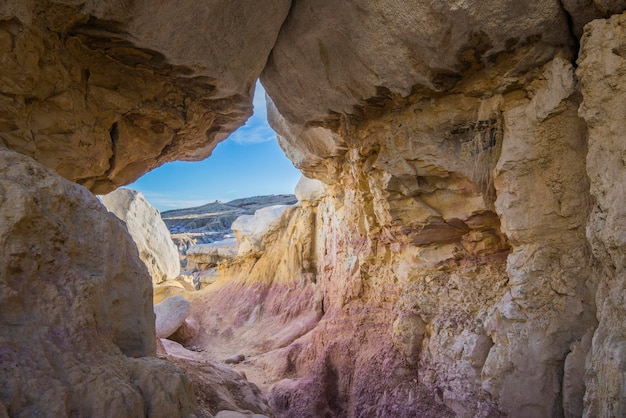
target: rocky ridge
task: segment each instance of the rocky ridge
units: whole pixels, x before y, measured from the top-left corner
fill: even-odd
[[[257,196],[239,199],[223,203],[218,201],[197,207],[165,211],[161,213],[161,217],[165,223],[180,253],[184,255],[189,248],[196,244],[205,244],[222,240],[232,233],[231,224],[241,215],[253,215],[259,208],[275,205],[288,205],[293,204],[298,200],[292,195],[268,195],[266,196]]]

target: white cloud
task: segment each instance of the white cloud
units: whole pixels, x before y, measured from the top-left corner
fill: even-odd
[[[262,143],[263,142],[267,142],[275,139],[277,134],[268,126],[266,121],[258,121],[254,115],[245,125],[230,135],[229,139],[241,145]]]

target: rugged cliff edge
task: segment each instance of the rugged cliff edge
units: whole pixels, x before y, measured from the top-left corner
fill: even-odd
[[[309,177],[324,181],[323,192],[285,211],[259,244],[263,251],[250,252],[221,267],[219,280],[192,297],[192,314],[202,323],[195,343],[229,355],[244,349],[266,380],[270,404],[277,416],[571,417],[622,416],[626,413],[624,365],[626,217],[626,105],[626,1],[368,1],[263,2],[241,8],[224,1],[197,2],[83,1],[60,1],[10,2],[1,6],[0,138],[4,146],[28,156],[95,191],[110,190],[167,160],[202,158],[249,114],[252,83],[259,74],[270,99],[268,113],[285,153]],[[98,271],[71,252],[73,241],[48,239],[41,257],[37,239],[10,228],[3,235],[30,262],[29,272],[43,271],[45,254],[68,254],[54,259],[61,267]],[[15,324],[25,324],[19,338],[40,336],[35,318],[17,319],[3,312],[2,343],[15,336]],[[26,383],[20,377],[5,382],[0,398],[8,410]],[[1,277],[11,290],[1,296],[20,299],[15,266],[7,261]],[[55,363],[41,375],[62,381],[71,363]],[[19,219],[25,211],[3,198],[0,207],[7,219]],[[91,293],[70,275],[76,291],[62,294],[70,302]],[[44,297],[32,301],[41,311],[66,303]],[[38,170],[26,171],[23,178],[39,188]],[[89,408],[101,400],[85,398],[75,408]],[[93,295],[106,312],[110,295]],[[1,367],[24,360],[17,351]],[[92,254],[99,255],[111,243],[101,242]],[[28,196],[54,194],[41,187]],[[4,164],[2,178],[11,178],[10,165]],[[58,281],[62,270],[52,270],[49,276]],[[2,161],[21,158],[4,152]],[[23,411],[38,401],[27,398]],[[86,329],[100,326],[86,319]],[[76,354],[89,349],[77,344]]]

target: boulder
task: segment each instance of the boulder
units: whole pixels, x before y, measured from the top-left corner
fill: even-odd
[[[310,179],[302,175],[295,188],[295,194],[299,202],[307,202],[313,205],[315,205],[324,197],[328,194],[328,188],[324,183],[316,179]]]
[[[238,364],[245,360],[245,356],[242,354],[236,354],[225,359],[224,362],[226,364]]]
[[[184,297],[176,295],[163,300],[161,303],[154,305],[154,311],[156,318],[156,336],[159,338],[166,338],[173,334],[184,323],[190,312],[190,304]]]
[[[85,188],[70,182],[26,156],[2,148],[0,155],[0,350],[0,401],[9,416],[134,416],[185,417],[197,411],[189,381],[177,368],[166,362],[153,358],[156,348],[149,274],[123,224],[115,217]]]
[[[274,205],[257,210],[254,215],[244,215],[237,218],[231,227],[239,245],[238,252],[238,256],[259,254],[262,250],[262,244],[264,236],[273,228],[280,224],[280,219],[283,212],[291,206],[285,205]]]
[[[192,343],[194,338],[198,335],[199,331],[199,324],[195,319],[191,318],[187,318],[176,331],[169,336],[168,339],[179,343],[184,346],[188,346]]]
[[[133,190],[121,188],[101,197],[106,208],[124,222],[138,249],[140,257],[146,265],[155,284],[168,280],[176,279],[180,273],[179,253],[170,236],[169,232],[158,211],[148,203],[140,192]]]

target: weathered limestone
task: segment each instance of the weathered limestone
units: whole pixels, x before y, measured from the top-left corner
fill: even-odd
[[[155,284],[168,280],[176,279],[180,273],[180,264],[178,251],[171,238],[168,230],[160,216],[158,211],[148,203],[140,192],[128,189],[119,189],[101,197],[106,208],[124,222],[138,249],[141,260],[145,263]]]
[[[590,196],[585,167],[586,141],[585,124],[576,116],[579,102],[572,64],[558,57],[544,67],[543,77],[534,84],[532,94],[511,100],[504,110],[505,131],[501,156],[496,167],[494,180],[497,194],[496,207],[512,250],[507,260],[508,290],[487,320],[486,329],[494,344],[483,368],[483,388],[490,393],[509,416],[561,416],[563,407],[560,397],[562,386],[573,384],[562,379],[565,357],[571,349],[570,345],[580,340],[588,329],[595,326],[592,295],[589,289],[591,257],[584,231],[589,211]],[[582,392],[576,402],[582,407]]]
[[[244,7],[228,1],[141,1],[137,0],[77,1],[4,1],[0,8],[0,143],[32,157],[65,177],[101,194],[128,183],[153,168],[174,159],[199,160],[208,157],[217,144],[244,122],[250,114],[254,86],[289,8],[289,0],[250,3]]]
[[[238,251],[238,246],[235,237],[208,244],[197,244],[190,247],[187,251],[187,271],[203,271],[213,267],[217,266],[220,261],[225,260],[229,260],[235,257]]]
[[[626,366],[626,316],[624,298],[626,283],[626,58],[626,13],[606,20],[598,20],[591,23],[585,28],[577,73],[581,83],[583,102],[580,108],[580,114],[587,124],[589,134],[586,166],[590,181],[593,206],[587,228],[587,236],[595,257],[593,286],[597,289],[596,296],[598,325],[593,335],[589,368],[585,381],[587,391],[585,395],[585,417],[606,416],[621,416],[626,414],[626,381],[624,373]]]
[[[328,188],[324,183],[316,179],[312,179],[302,176],[296,185],[294,193],[300,204],[306,203],[316,205],[328,194]]]
[[[154,315],[152,311],[150,277],[121,221],[109,213],[95,197],[84,188],[61,178],[55,173],[29,158],[8,150],[0,150],[0,373],[0,399],[8,415],[13,417],[78,415],[83,416],[135,416],[184,417],[195,411],[196,407],[189,381],[179,370],[166,362],[148,357],[155,354]]]

